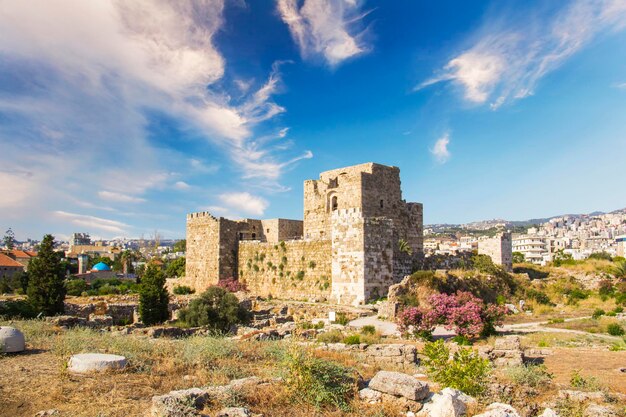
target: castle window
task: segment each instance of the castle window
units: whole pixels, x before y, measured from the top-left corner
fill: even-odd
[[[270,229],[268,229],[270,228],[266,229],[266,233],[270,233]]]
[[[242,240],[243,240],[243,233],[240,232],[239,235],[239,239]]]
[[[381,199],[380,202],[380,208],[383,208],[384,206],[384,200]]]
[[[336,211],[338,208],[338,201],[337,196],[333,196],[331,200],[331,203],[332,211]]]
[[[256,234],[254,233],[252,233],[252,238],[253,240],[256,239]]]

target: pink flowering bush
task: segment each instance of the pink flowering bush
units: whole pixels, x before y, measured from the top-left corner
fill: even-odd
[[[479,298],[468,292],[459,291],[455,294],[434,294],[429,299],[431,308],[410,307],[403,310],[400,314],[398,320],[401,331],[406,332],[411,327],[415,334],[423,335],[431,333],[437,325],[443,325],[446,329],[455,331],[456,335],[472,339],[492,333],[497,325],[501,324],[503,318],[507,311],[505,307],[493,304],[487,305]]]
[[[245,285],[245,284],[233,278],[229,278],[225,279],[222,279],[218,281],[217,286],[218,286],[230,292],[248,291]]]

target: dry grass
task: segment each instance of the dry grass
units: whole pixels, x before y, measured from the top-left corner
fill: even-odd
[[[114,336],[109,333],[85,329],[62,330],[42,321],[27,321],[0,322],[1,325],[13,325],[25,333],[28,343],[28,352],[17,355],[0,355],[0,416],[31,416],[40,410],[57,409],[64,416],[143,416],[150,406],[151,397],[179,389],[225,384],[234,379],[255,375],[261,377],[285,376],[283,357],[290,343],[280,341],[260,342],[239,342],[219,337],[192,337],[180,340],[154,339],[132,335]],[[222,406],[244,405],[266,416],[389,416],[398,414],[387,405],[367,406],[356,400],[350,406],[350,410],[346,412],[334,408],[318,409],[295,396],[284,386],[274,386],[232,397],[225,403],[211,404],[210,415]],[[82,352],[95,352],[121,354],[129,358],[129,367],[124,371],[82,376],[69,373],[65,367],[70,356]],[[360,363],[350,355],[336,352],[314,351],[315,356],[355,369],[364,379],[372,376],[379,368]]]
[[[619,324],[623,326],[624,322],[615,318],[609,317],[601,317],[597,319],[586,319],[574,320],[561,323],[553,323],[545,325],[549,327],[587,332],[595,334],[606,334],[608,325],[615,323]]]

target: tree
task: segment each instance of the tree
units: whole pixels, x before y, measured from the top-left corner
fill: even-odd
[[[187,308],[181,310],[179,314],[180,321],[190,326],[207,326],[212,329],[218,331],[227,332],[232,325],[248,322],[249,314],[247,310],[241,306],[236,296],[223,288],[216,286],[211,286],[203,293],[198,298],[193,300]]]
[[[10,227],[5,233],[5,235],[3,239],[5,247],[9,250],[13,250],[15,246],[15,237],[14,233]]]
[[[54,251],[54,239],[52,235],[48,234],[44,236],[39,249],[38,256],[30,260],[28,270],[29,278],[27,292],[29,302],[36,310],[46,315],[53,315],[64,312],[64,302],[66,291],[64,280],[65,272],[58,256]]]
[[[139,292],[139,314],[143,324],[150,325],[161,323],[169,318],[168,303],[169,305],[169,295],[165,287],[166,278],[164,274],[157,265],[149,264],[146,269],[141,281]]]
[[[176,252],[186,252],[186,239],[182,239],[174,243],[173,247],[173,251]]]
[[[512,253],[512,262],[515,263],[524,263],[525,261],[525,255],[522,253],[517,251]]]
[[[185,257],[181,257],[176,259],[169,263],[167,267],[166,272],[168,277],[181,277],[185,275],[185,267],[186,263],[185,261]]]
[[[612,271],[615,277],[615,278],[622,279],[626,279],[626,261],[622,261],[618,263],[616,263],[616,265]]]

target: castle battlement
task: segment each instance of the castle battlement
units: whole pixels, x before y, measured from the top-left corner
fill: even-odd
[[[191,213],[187,215],[187,257],[186,284],[200,291],[222,279],[234,277],[246,282],[249,289],[258,295],[300,299],[305,298],[328,299],[345,304],[357,304],[385,294],[389,286],[400,281],[411,267],[413,259],[400,251],[398,242],[403,239],[412,249],[413,257],[423,252],[423,208],[421,203],[407,203],[401,196],[400,168],[369,162],[362,164],[322,172],[317,180],[304,180],[304,220],[277,219],[259,220],[255,219],[233,220],[215,217],[208,212]]]

